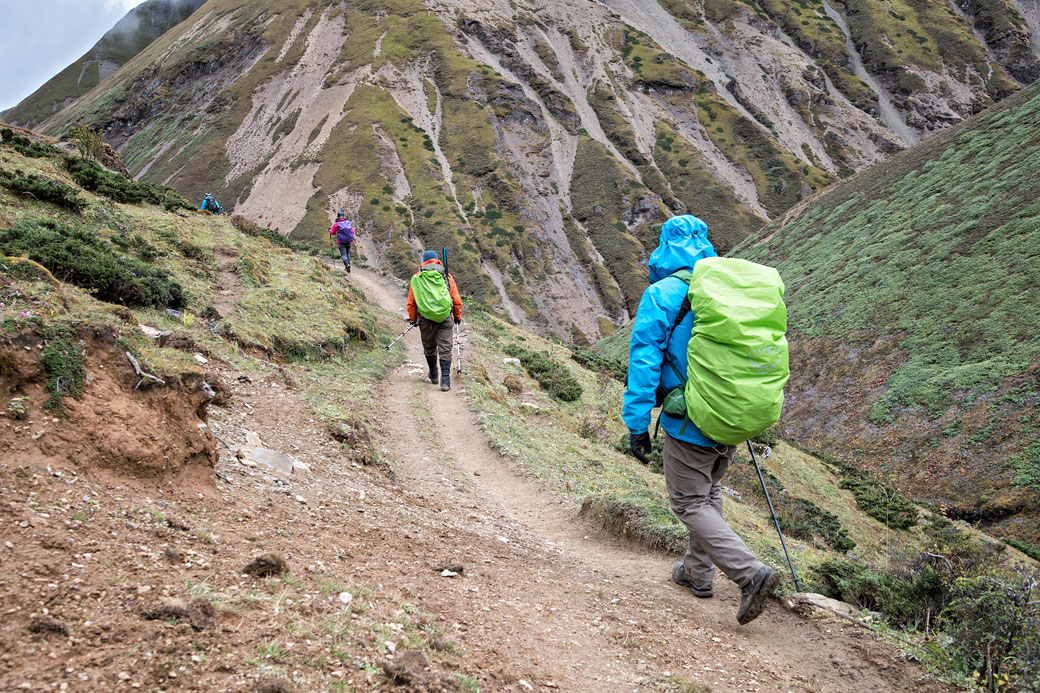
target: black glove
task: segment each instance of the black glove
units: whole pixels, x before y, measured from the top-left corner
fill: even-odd
[[[454,319],[454,324],[457,325],[461,324],[462,320],[461,317],[457,317],[455,318]]]
[[[418,327],[419,324],[417,320],[415,321],[408,321],[411,326],[414,327]]]
[[[649,460],[647,456],[652,452],[652,446],[650,434],[647,432],[636,434],[630,434],[630,451],[642,464],[649,464]]]

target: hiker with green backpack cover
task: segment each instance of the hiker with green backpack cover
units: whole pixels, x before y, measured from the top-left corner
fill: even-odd
[[[627,391],[624,398],[623,417],[630,432],[630,450],[644,465],[652,448],[649,427],[653,408],[663,406],[658,425],[666,431],[662,452],[666,485],[672,510],[691,534],[684,560],[673,565],[672,580],[700,598],[712,597],[715,566],[743,590],[736,620],[746,625],[760,614],[779,582],[780,574],[759,560],[722,518],[721,480],[731,463],[737,445],[758,434],[778,419],[783,401],[783,387],[789,375],[783,285],[776,270],[742,260],[718,257],[707,236],[708,228],[698,217],[683,215],[669,219],[661,228],[660,244],[649,259],[649,285],[640,302],[630,343]]]
[[[461,323],[461,300],[455,280],[447,271],[444,264],[433,249],[424,252],[422,265],[410,281],[407,309],[410,323],[419,327],[425,356],[429,367],[428,377],[432,383],[438,383],[438,364],[441,391],[450,390],[450,374],[454,336],[453,327]]]

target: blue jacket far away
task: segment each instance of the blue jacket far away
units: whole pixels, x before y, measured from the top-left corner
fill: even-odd
[[[670,218],[662,227],[659,245],[648,261],[650,285],[643,294],[633,326],[629,352],[628,385],[624,398],[623,419],[630,432],[634,435],[648,431],[659,385],[666,392],[685,383],[688,363],[687,346],[691,336],[695,316],[690,311],[670,336],[670,330],[679,313],[688,291],[688,284],[681,279],[670,275],[680,270],[691,270],[699,259],[718,256],[707,236],[707,226],[702,220],[690,214]],[[665,416],[661,416],[661,425],[672,438],[702,446],[711,447],[718,444],[706,436],[689,420]],[[671,361],[682,376],[681,380],[663,358],[666,351]]]

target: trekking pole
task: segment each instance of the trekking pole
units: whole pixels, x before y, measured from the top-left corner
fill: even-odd
[[[797,591],[801,592],[802,590],[798,579],[782,533],[776,513],[770,499],[763,474],[760,468],[750,440],[748,440],[747,445],[757,472],[775,525],[788,563],[795,586]]]
[[[460,331],[459,324],[455,324],[455,344],[457,360],[457,373],[461,374],[462,370],[461,346]]]
[[[454,330],[454,350],[456,354],[457,368],[456,373],[462,373],[461,358],[461,347],[459,326],[455,323]],[[446,248],[442,248],[442,262],[445,272],[445,281],[449,289],[450,294],[451,278],[448,269],[448,265]]]
[[[391,343],[385,347],[387,351],[395,344],[403,338],[406,334],[412,330],[416,326],[410,324],[408,328],[407,328],[395,339]]]

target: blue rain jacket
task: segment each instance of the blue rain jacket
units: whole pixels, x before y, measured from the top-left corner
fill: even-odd
[[[212,211],[215,213],[220,213],[222,209],[215,199],[211,195],[207,195],[203,200],[200,207],[200,211],[205,211],[212,205]]]
[[[690,311],[670,335],[670,330],[679,313],[689,288],[687,283],[671,274],[682,269],[691,270],[699,259],[718,256],[707,237],[707,225],[692,214],[670,218],[662,227],[659,246],[652,254],[648,262],[650,285],[643,294],[634,323],[629,352],[628,385],[624,398],[623,419],[632,434],[646,432],[649,428],[659,386],[663,393],[685,383],[688,363],[687,348],[692,332],[694,316]],[[706,436],[688,419],[676,419],[663,414],[660,425],[673,438],[698,445],[710,447],[718,444]],[[665,361],[665,350],[681,377]]]

